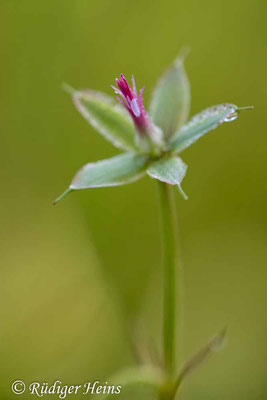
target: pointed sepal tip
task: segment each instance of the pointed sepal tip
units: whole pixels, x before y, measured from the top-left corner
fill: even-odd
[[[67,93],[73,96],[75,95],[77,91],[73,87],[68,84],[64,82],[61,84],[61,88]]]
[[[52,202],[52,205],[55,205],[66,196],[71,192],[74,190],[71,188],[69,188],[65,191],[57,198]]]
[[[178,190],[182,196],[185,200],[188,200],[188,197],[182,188],[180,184],[177,185]]]
[[[245,106],[243,107],[238,107],[237,106],[236,111],[249,110],[254,109],[254,106]]]

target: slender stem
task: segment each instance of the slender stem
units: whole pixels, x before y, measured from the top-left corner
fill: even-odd
[[[163,252],[164,282],[164,304],[163,308],[164,312],[163,321],[163,344],[165,368],[168,375],[171,379],[174,372],[175,366],[175,348],[176,326],[176,293],[177,289],[176,284],[176,264],[177,260],[176,253],[176,219],[175,208],[170,185],[160,182],[158,182],[161,217]]]

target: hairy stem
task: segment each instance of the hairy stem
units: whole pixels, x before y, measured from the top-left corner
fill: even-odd
[[[176,217],[174,201],[172,195],[172,188],[167,184],[160,182],[158,182],[161,217],[162,240],[163,246],[163,257],[164,279],[164,303],[163,308],[164,312],[163,321],[163,341],[164,363],[166,372],[171,380],[175,369],[175,351],[176,323],[176,297],[177,293],[176,280],[176,265],[177,261],[176,252]]]

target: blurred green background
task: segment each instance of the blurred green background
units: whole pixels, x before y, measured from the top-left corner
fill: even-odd
[[[224,351],[212,357],[183,387],[181,399],[262,400],[267,398],[267,251],[266,244],[267,222],[266,199],[267,138],[266,134],[267,4],[264,0],[207,1],[83,0],[2,0],[0,19],[1,45],[0,88],[1,154],[0,263],[0,399],[16,398],[9,388],[13,380],[51,382],[58,378],[67,384],[106,379],[116,371],[135,362],[128,337],[135,331],[157,343],[160,337],[160,295],[161,291],[160,246],[155,183],[149,178],[128,186],[79,192],[70,196],[53,208],[50,202],[66,188],[75,171],[87,162],[115,155],[117,151],[91,128],[75,109],[69,97],[61,88],[62,82],[112,93],[109,86],[120,73],[134,74],[139,87],[145,84],[145,103],[157,78],[176,56],[182,46],[187,45],[192,49],[186,63],[192,90],[192,115],[213,104],[231,102],[242,106],[255,105],[254,112],[244,112],[236,122],[223,125],[183,153],[183,158],[190,167],[183,186],[190,199],[186,202],[177,193],[177,203],[184,269],[184,318],[182,359],[192,354],[223,326],[228,325],[228,344]],[[125,398],[140,398],[133,389]]]

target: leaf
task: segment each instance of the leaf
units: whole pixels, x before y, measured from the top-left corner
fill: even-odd
[[[120,386],[120,393],[123,393],[124,389],[128,387],[139,387],[137,386],[145,387],[149,387],[155,390],[158,390],[160,386],[163,382],[163,375],[160,369],[155,367],[149,366],[142,366],[140,367],[136,367],[128,368],[116,374],[107,381],[109,386]],[[113,398],[112,393],[101,394],[100,399],[106,399],[110,397]]]
[[[85,91],[80,91],[74,92],[73,99],[75,106],[87,121],[102,135],[115,146],[123,150],[136,150],[135,137],[135,131],[133,123],[128,115],[122,107],[114,101],[112,97],[106,95],[92,90]]]
[[[188,376],[213,354],[214,352],[219,351],[222,347],[225,341],[226,332],[226,328],[225,328],[216,335],[197,353],[185,364],[180,373],[175,383],[175,391],[177,391],[180,385],[184,379]]]
[[[150,106],[150,116],[154,123],[162,129],[166,138],[170,137],[178,129],[184,124],[188,117],[190,106],[190,89],[189,82],[184,69],[183,61],[183,57],[178,57],[172,65],[163,75],[159,80],[152,95]]]
[[[154,178],[171,185],[177,185],[179,190],[184,197],[187,198],[181,187],[181,183],[185,175],[187,170],[187,166],[182,159],[176,156],[168,156],[150,164],[147,170],[148,175]]]
[[[232,104],[221,104],[208,108],[200,113],[196,115],[186,124],[170,139],[169,144],[169,148],[175,152],[175,153],[179,153],[188,147],[206,133],[215,128],[224,122],[229,122],[237,118],[238,114],[237,111],[238,107]]]

